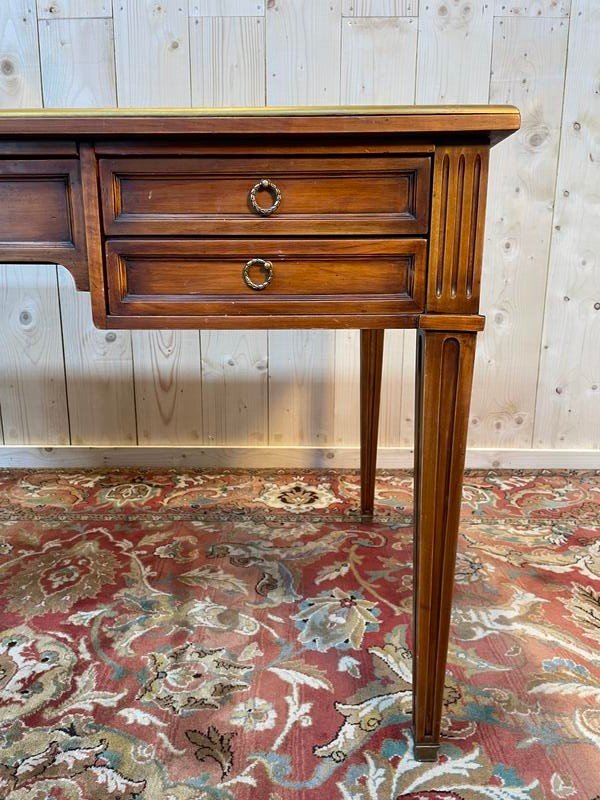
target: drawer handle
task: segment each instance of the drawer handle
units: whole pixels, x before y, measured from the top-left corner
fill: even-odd
[[[259,258],[253,258],[246,263],[243,269],[243,279],[248,287],[255,290],[263,290],[270,284],[273,276],[273,265],[270,261]],[[250,277],[250,271],[253,266],[259,267],[265,275],[265,280],[261,283],[255,283]]]
[[[263,179],[253,186],[249,193],[248,199],[255,212],[262,216],[268,216],[275,212],[281,203],[282,195],[280,189],[271,181],[267,179]],[[273,199],[272,205],[268,207],[264,207],[258,204],[256,197],[257,192],[264,189],[270,193]]]

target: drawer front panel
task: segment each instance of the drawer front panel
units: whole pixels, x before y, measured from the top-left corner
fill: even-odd
[[[67,266],[79,266],[85,263],[85,238],[79,161],[75,159],[26,159],[22,160],[0,160],[0,261],[56,261]]]
[[[207,235],[400,234],[426,234],[428,226],[430,157],[367,156],[306,158],[298,157],[232,157],[209,158],[127,158],[101,159],[100,166],[104,224],[107,235]],[[276,203],[277,207],[269,215],[260,212]],[[261,181],[270,181],[269,188],[261,188]],[[257,187],[253,200],[251,194],[253,187]]]
[[[121,315],[170,315],[336,313],[395,313],[423,310],[426,240],[285,240],[124,240],[107,241],[107,278],[109,298],[109,313]],[[246,280],[260,286],[269,276],[270,282],[261,290],[254,289],[245,280],[244,269],[251,259],[261,259],[267,264],[255,263],[246,269]]]

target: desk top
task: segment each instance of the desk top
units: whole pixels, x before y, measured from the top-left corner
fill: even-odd
[[[31,135],[81,135],[85,136],[218,134],[315,133],[368,133],[372,134],[477,133],[488,134],[494,144],[520,127],[520,114],[516,107],[507,105],[406,106],[329,106],[238,108],[152,108],[28,109],[0,110],[0,136]]]

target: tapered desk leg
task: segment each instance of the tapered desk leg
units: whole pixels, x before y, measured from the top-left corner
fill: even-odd
[[[384,335],[384,329],[362,329],[361,334],[361,384],[360,388],[361,404],[360,412],[361,450],[361,512],[364,518],[373,516],[378,431]]]
[[[426,331],[419,330],[417,346],[417,384],[415,450],[415,492],[413,660],[413,727],[416,757],[423,761],[436,760],[438,750],[453,587],[456,550],[476,337],[475,333]]]

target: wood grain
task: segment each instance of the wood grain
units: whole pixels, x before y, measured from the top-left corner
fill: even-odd
[[[340,102],[370,102],[369,91],[380,102],[412,102],[411,76],[397,68],[407,53],[392,46],[407,15],[420,14],[418,101],[513,99],[534,116],[533,93],[538,93],[542,129],[550,112],[552,126],[560,116],[560,99],[549,105],[547,97],[561,91],[558,76],[544,78],[537,63],[515,55],[530,38],[548,36],[549,57],[564,71],[563,34],[549,29],[554,25],[571,26],[574,44],[570,51],[570,65],[582,64],[580,77],[594,75],[596,3],[564,0],[496,0],[492,2],[410,2],[406,0],[342,0],[340,10],[326,11],[325,4],[282,3],[286,25],[273,24],[275,12],[269,9],[269,56],[256,57],[249,16],[261,26],[266,4],[261,0],[193,0],[188,4],[138,2],[111,4],[109,0],[38,0],[39,22],[64,25],[70,46],[43,54],[44,91],[57,107],[105,93],[103,101],[116,96],[115,76],[110,74],[110,35],[104,32],[99,39],[79,36],[77,22],[110,22],[112,12],[122,33],[124,15],[141,30],[122,34],[118,61],[123,104],[199,104],[196,90],[205,94],[207,104],[265,103],[265,75],[280,102],[330,102],[322,96],[334,94],[340,81]],[[533,224],[515,225],[532,201],[532,218],[547,220],[553,191],[545,189],[556,176],[546,160],[546,144],[522,153],[508,143],[507,158],[499,149],[494,150],[489,196],[504,195],[505,203],[489,216],[482,301],[489,319],[477,370],[483,377],[480,390],[476,388],[471,443],[501,447],[584,447],[597,442],[597,358],[589,344],[595,331],[597,288],[591,259],[574,268],[581,253],[595,252],[595,217],[582,228],[595,206],[593,191],[587,188],[586,178],[593,179],[594,127],[579,109],[566,122],[570,99],[585,95],[587,84],[573,72],[565,94],[565,121],[562,132],[561,171],[555,194],[557,230],[552,231],[552,252],[536,242]],[[17,0],[5,0],[0,17],[0,107],[36,106],[42,103],[36,4]],[[386,336],[381,417],[381,441],[409,446],[412,441],[413,332],[394,331]],[[340,384],[333,438],[356,444],[358,432],[357,408],[346,400],[358,397],[358,332],[339,331],[333,374]],[[495,61],[490,96],[490,15],[496,16],[496,32],[506,18],[531,23],[531,35],[518,26],[511,27]],[[531,320],[518,328],[519,347],[510,347],[513,316],[532,300],[535,310]],[[186,40],[189,14],[192,70],[187,56],[179,63],[182,47],[169,51],[170,32]],[[537,166],[517,184],[504,179],[521,159]],[[546,312],[541,306],[548,256],[552,265],[548,274]],[[182,420],[177,430],[194,430],[198,420]],[[282,82],[266,68],[282,64]],[[198,40],[204,41],[205,64],[198,58]],[[310,43],[326,27],[319,50]],[[10,152],[11,142],[0,142],[3,158]],[[534,279],[528,274],[528,257],[534,257]],[[95,71],[101,77],[95,90],[89,87]],[[347,20],[358,24],[352,33],[342,27]],[[337,49],[341,23],[346,46]],[[252,64],[251,73],[241,74],[240,64]],[[380,79],[369,80],[372,63]],[[309,81],[302,68],[314,65]],[[404,341],[400,353],[394,342],[394,336]],[[540,325],[543,312],[546,316],[543,339]],[[154,4],[167,10],[154,15]],[[523,202],[513,192],[519,184]],[[127,36],[134,45],[129,57]],[[236,349],[223,339],[227,352]],[[375,119],[374,128],[386,122]]]
[[[234,106],[262,106],[265,102],[265,26],[263,17],[211,17],[190,20],[190,47],[193,106],[219,107],[227,105]]]
[[[200,340],[199,334],[193,332],[163,331],[132,331],[133,356],[136,365],[135,376],[135,394],[137,414],[137,435],[139,444],[157,444],[202,442],[202,394]]]
[[[126,3],[116,2],[114,9],[115,55],[116,65],[118,102],[120,106],[189,106],[191,97],[188,23],[187,10],[179,0],[163,0],[159,4],[152,0],[130,0]]]
[[[200,334],[202,339],[203,407],[204,411],[203,420],[204,441],[210,445],[234,445],[241,443],[248,446],[265,445],[268,440],[268,337],[266,331],[205,331]]]
[[[267,76],[267,105],[325,105],[338,103],[340,91],[340,36],[341,0],[275,0],[267,5],[266,16],[267,24],[266,68]],[[285,43],[285,47],[275,46],[277,42]]]
[[[513,15],[517,16],[544,17],[568,17],[571,5],[571,0],[495,0],[494,9],[495,16],[509,16]]]
[[[75,292],[72,280],[65,270],[59,270],[60,305],[62,318],[66,381],[69,407],[71,443],[75,445],[97,444],[119,444],[124,445],[137,443],[132,367],[131,336],[129,331],[110,331],[98,330],[91,323],[90,298],[87,293]]]
[[[37,19],[30,0],[5,0],[0,17],[0,108],[38,107],[42,104]]]
[[[600,448],[600,360],[598,346],[600,339],[600,271],[597,266],[600,250],[600,95],[597,78],[600,68],[600,6],[592,0],[574,0],[567,67],[560,156],[556,187],[546,307],[535,413],[534,447],[559,448]]]
[[[385,17],[416,16],[418,13],[419,0],[343,0],[342,7],[342,13],[344,16],[367,17]]]
[[[523,128],[512,141],[504,142],[492,151],[490,169],[493,181],[486,223],[487,240],[484,255],[486,268],[481,301],[482,311],[489,321],[479,343],[471,416],[471,442],[483,441],[497,447],[531,447],[536,397],[537,367],[540,349],[558,151],[568,27],[560,20],[512,17],[497,20],[494,37],[493,79],[491,86],[492,99],[509,98],[519,103],[523,114]]]
[[[46,444],[65,444],[69,442],[69,426],[58,298],[56,280],[56,267],[47,265],[33,266],[10,265],[0,270],[0,337],[3,361],[0,385],[0,403],[5,443]]]
[[[189,13],[190,17],[232,17],[255,16],[262,16],[265,12],[265,0],[189,0]]]
[[[112,0],[37,0],[38,17],[40,20],[45,19],[74,18],[91,18],[112,17]]]
[[[344,102],[358,105],[368,103],[413,102],[415,83],[415,66],[417,47],[417,20],[411,17],[403,18],[350,18],[342,20],[342,96]]]
[[[487,102],[488,96],[493,20],[491,3],[480,0],[430,0],[419,5],[419,39],[417,73],[417,103],[468,103]]]
[[[39,32],[41,63],[44,78],[44,107],[72,106],[77,107],[102,106],[110,107],[116,104],[113,44],[113,24],[111,19],[50,19],[40,21]]]
[[[417,351],[417,427],[415,435],[415,512],[413,622],[413,726],[416,756],[422,760],[435,760],[439,738],[455,561],[468,423],[469,405],[475,349],[475,333],[448,333],[422,330],[418,332]]]

